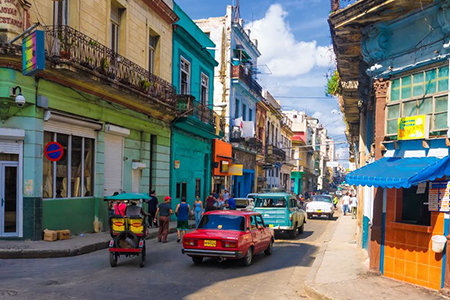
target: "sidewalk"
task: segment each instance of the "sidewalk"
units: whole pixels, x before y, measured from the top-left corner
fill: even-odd
[[[330,234],[329,242],[326,242],[319,252],[308,277],[305,283],[305,290],[308,297],[315,300],[363,300],[372,299],[395,300],[401,299],[416,300],[438,300],[447,299],[437,292],[432,291],[397,281],[368,272],[368,267],[363,263],[366,259],[361,250],[358,249],[356,242],[356,220],[352,220],[350,216],[341,216],[338,221],[335,231]]]
[[[70,240],[62,240],[53,242],[39,241],[2,240],[0,243],[0,259],[23,258],[49,258],[73,256],[80,255],[107,248],[111,238],[109,232],[102,232],[100,233],[95,233],[71,236]],[[158,232],[158,228],[149,228],[147,239],[153,239],[157,237]],[[169,226],[170,230],[169,232],[172,233],[176,232],[176,221],[171,221]],[[190,221],[191,228],[194,228],[196,222]]]

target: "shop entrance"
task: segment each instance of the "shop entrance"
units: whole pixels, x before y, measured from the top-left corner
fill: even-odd
[[[17,236],[19,232],[18,228],[19,206],[19,186],[18,175],[19,165],[17,161],[0,161],[0,236]],[[14,156],[13,154],[8,156]]]

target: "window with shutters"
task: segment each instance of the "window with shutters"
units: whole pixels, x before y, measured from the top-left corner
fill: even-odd
[[[449,67],[446,66],[430,69],[393,79],[390,86],[390,91],[387,104],[386,121],[386,136],[396,136],[398,127],[398,118],[407,117],[422,115],[431,115],[431,120],[430,131],[438,134],[442,131],[446,131],[448,127],[447,122],[447,118]]]
[[[191,65],[189,61],[182,57],[180,59],[180,94],[184,95],[188,95],[190,92],[190,87],[191,69]]]
[[[201,73],[201,87],[200,100],[203,105],[208,105],[209,99],[209,77],[203,73]]]
[[[61,0],[59,1],[53,1],[53,24],[56,26],[64,25],[68,25],[68,0]]]
[[[156,62],[156,52],[159,39],[159,36],[152,34],[150,34],[149,37],[148,56],[149,54],[148,61],[148,71],[151,73],[155,73],[156,67],[155,68]]]
[[[49,132],[44,132],[44,146],[50,142],[55,141],[61,144],[64,150],[62,158],[56,162],[52,162],[44,156],[43,169],[43,198],[71,198],[88,197],[93,196],[94,182],[94,175],[93,171],[94,165],[94,139],[71,135]]]
[[[111,5],[110,24],[111,22],[110,43],[110,48],[117,53],[119,52],[119,37],[121,18],[121,10],[116,3],[112,2]]]

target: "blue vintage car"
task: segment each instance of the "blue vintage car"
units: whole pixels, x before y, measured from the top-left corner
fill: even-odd
[[[306,214],[304,210],[300,208],[300,205],[297,199],[292,194],[286,193],[263,193],[255,196],[254,206],[253,210],[260,213],[268,226],[274,229],[276,233],[288,233],[291,238],[295,238],[298,233],[303,233],[304,229],[304,225],[306,222]]]

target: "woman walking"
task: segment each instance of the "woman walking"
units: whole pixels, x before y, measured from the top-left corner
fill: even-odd
[[[180,204],[178,204],[176,208],[175,213],[177,217],[177,242],[179,243],[183,235],[185,234],[186,230],[189,230],[189,224],[188,222],[191,211],[190,206],[186,203],[186,199],[182,199]]]
[[[166,196],[164,200],[165,202],[158,205],[158,207],[155,216],[154,221],[155,223],[159,214],[159,223],[158,242],[160,242],[167,243],[167,238],[169,231],[169,225],[170,217],[173,213],[173,211],[170,204],[171,198],[170,196]]]
[[[202,216],[203,208],[203,204],[199,197],[200,196],[196,196],[196,200],[194,203],[194,210],[196,226],[197,228],[199,224]]]
[[[217,201],[217,209],[222,210],[224,209],[225,204],[225,200],[222,194],[219,194],[219,197]]]

